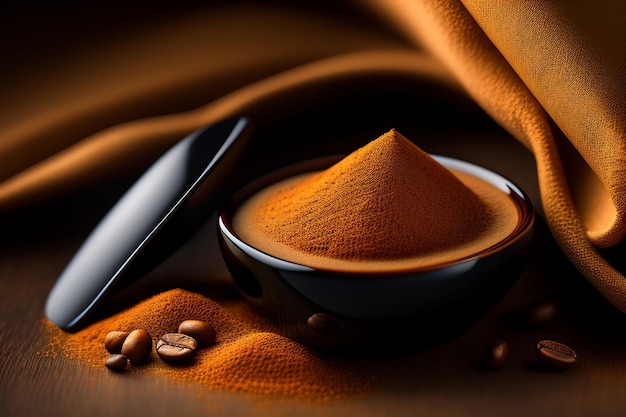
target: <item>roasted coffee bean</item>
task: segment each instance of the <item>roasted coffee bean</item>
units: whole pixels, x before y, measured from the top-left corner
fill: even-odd
[[[152,349],[152,340],[150,335],[143,329],[136,329],[129,333],[124,342],[121,349],[121,353],[129,359],[132,364],[139,364],[148,358]]]
[[[574,350],[564,344],[550,340],[542,340],[536,344],[536,354],[539,360],[546,365],[555,369],[566,369],[572,366],[577,361],[577,356]]]
[[[104,345],[106,349],[109,353],[120,353],[124,341],[129,334],[129,332],[119,331],[112,331],[107,334],[105,338]]]
[[[157,343],[156,348],[157,354],[165,361],[180,361],[188,359],[194,355],[197,345],[196,339],[188,335],[180,333],[167,333],[162,336]]]
[[[125,370],[128,365],[128,358],[121,354],[112,354],[106,359],[105,364],[109,369],[116,370]]]
[[[510,351],[508,345],[505,340],[499,339],[493,339],[488,345],[485,351],[484,361],[485,365],[488,369],[495,370],[502,368],[505,365],[509,358],[509,353]]]
[[[215,343],[216,335],[213,327],[209,323],[199,320],[186,320],[181,322],[178,328],[178,333],[185,334],[195,339],[199,347],[209,346]]]
[[[316,313],[307,318],[307,323],[308,327],[317,333],[324,335],[325,334],[330,334],[338,331],[341,327],[341,322],[335,317],[331,315],[324,313]]]
[[[522,313],[522,320],[525,325],[536,327],[547,326],[553,322],[557,314],[557,308],[554,303],[547,301],[538,301],[529,305]]]

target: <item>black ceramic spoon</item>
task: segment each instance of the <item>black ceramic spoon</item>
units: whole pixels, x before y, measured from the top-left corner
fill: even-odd
[[[79,327],[120,281],[129,282],[135,280],[157,265],[192,236],[210,216],[226,191],[224,185],[241,154],[250,130],[250,122],[245,118],[233,118],[218,122],[193,132],[175,145],[159,158],[131,187],[100,222],[79,249],[60,276],[49,294],[46,305],[46,315],[51,321],[64,330],[71,331]]]

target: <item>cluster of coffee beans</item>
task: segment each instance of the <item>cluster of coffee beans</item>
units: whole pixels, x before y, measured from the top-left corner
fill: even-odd
[[[106,349],[111,355],[106,359],[105,364],[108,368],[119,370],[125,369],[129,363],[137,365],[145,361],[149,356],[152,349],[152,338],[144,329],[136,329],[130,332],[116,331],[109,332],[106,337],[104,344]]]
[[[155,349],[158,356],[166,362],[177,362],[190,359],[195,353],[198,348],[207,347],[215,343],[215,331],[209,323],[198,320],[186,320],[181,322],[176,332],[166,333],[157,340]],[[154,344],[151,336],[144,329],[136,329],[130,332],[120,331],[112,331],[107,334],[104,342],[105,348],[110,354],[104,365],[114,370],[125,370],[130,365],[137,365],[142,363],[150,356]]]
[[[541,364],[552,369],[564,370],[569,368],[576,363],[577,356],[574,350],[565,344],[551,340],[541,340],[535,346],[535,351],[536,357]],[[553,303],[545,301],[539,301],[528,306],[520,315],[521,324],[526,326],[539,327],[547,326],[552,323],[556,315],[557,308]],[[508,361],[510,354],[510,348],[506,341],[499,339],[495,339],[489,342],[485,350],[484,360],[484,364],[488,369],[495,370],[502,368]]]

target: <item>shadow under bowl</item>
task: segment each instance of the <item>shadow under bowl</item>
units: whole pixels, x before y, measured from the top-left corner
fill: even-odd
[[[485,168],[460,160],[433,155],[445,167],[466,172],[489,182],[508,194],[518,207],[519,221],[513,232],[499,243],[466,258],[432,267],[424,267],[402,272],[365,273],[325,270],[298,264],[275,257],[244,242],[232,227],[231,218],[240,205],[255,192],[290,176],[326,168],[339,160],[336,156],[316,159],[295,164],[263,176],[239,191],[218,214],[218,240],[227,268],[245,298],[274,324],[282,335],[314,348],[339,354],[370,354],[415,351],[438,345],[461,333],[481,318],[503,298],[517,279],[526,261],[534,226],[534,210],[527,195],[509,180]]]

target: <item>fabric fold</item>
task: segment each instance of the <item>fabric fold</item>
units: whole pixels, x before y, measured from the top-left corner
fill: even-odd
[[[456,82],[439,62],[419,52],[402,50],[349,53],[315,61],[254,82],[223,96],[207,105],[191,111],[131,121],[97,132],[74,145],[27,169],[0,184],[0,210],[13,210],[103,183],[112,178],[127,175],[134,175],[183,136],[200,127],[226,117],[244,115],[259,123],[278,117],[287,117],[290,112],[306,109],[314,98],[325,100],[329,98],[319,96],[318,91],[333,91],[335,95],[341,92],[364,85],[402,78],[408,82],[411,78],[417,83],[429,79],[443,86],[459,88]]]
[[[446,0],[442,1],[370,0],[369,5],[403,30],[406,36],[443,61],[468,92],[495,120],[532,151],[536,159],[542,203],[547,222],[556,240],[573,264],[618,309],[626,313],[626,279],[598,250],[620,244],[626,231],[624,167],[626,163],[625,95],[623,89],[625,53],[618,36],[624,37],[622,14],[611,14],[624,7],[614,3],[604,7],[605,13],[595,11],[595,19],[581,27],[588,6],[577,3],[559,4],[540,1],[519,3]],[[606,30],[598,29],[606,23],[616,38],[606,40]],[[611,54],[594,61],[592,52]],[[598,51],[592,48],[603,40],[605,47]],[[566,151],[571,157],[563,158]]]
[[[577,208],[584,226],[592,242],[599,247],[613,246],[622,240],[626,233],[626,202],[625,196],[626,152],[626,96],[622,87],[626,82],[626,50],[623,45],[626,39],[624,35],[626,6],[622,1],[591,5],[587,2],[565,2],[561,4],[545,1],[534,1],[533,7],[520,3],[502,5],[471,0],[463,0],[464,5],[493,44],[511,66],[582,158],[575,160],[563,158],[567,171],[577,171],[578,175],[569,177]]]
[[[192,20],[197,24],[180,39],[192,39],[195,33],[232,34],[244,27],[243,37],[230,38],[232,49],[247,43],[251,56],[220,52],[220,44],[208,42],[207,54],[247,67],[224,85],[204,89],[205,104],[197,104],[202,93],[190,100],[198,105],[153,114],[128,112],[86,127],[79,126],[89,112],[67,106],[62,123],[72,126],[71,111],[77,111],[76,126],[66,131],[75,137],[64,137],[56,124],[42,116],[41,130],[26,125],[0,147],[0,156],[9,162],[0,171],[0,213],[11,212],[104,183],[115,177],[138,175],[156,157],[188,132],[226,116],[245,115],[262,122],[306,109],[312,100],[333,100],[333,96],[367,84],[395,80],[411,84],[431,80],[436,84],[465,92],[498,123],[535,155],[543,213],[553,236],[571,262],[611,304],[626,313],[626,280],[622,272],[602,255],[603,248],[623,247],[626,234],[626,95],[626,50],[623,46],[626,39],[626,3],[615,0],[594,5],[580,1],[555,3],[544,0],[521,2],[462,0],[368,0],[350,3],[354,8],[367,13],[403,36],[403,41],[359,28],[344,28],[340,19],[325,27],[323,18],[271,8],[262,13],[258,9],[221,11],[207,28],[189,17],[169,24],[178,31]],[[189,91],[204,83],[219,82],[233,69],[225,60],[216,72],[203,60],[201,64],[177,69],[160,79],[154,79],[151,88],[137,88],[128,101],[161,97],[182,84]],[[267,35],[265,46],[280,45],[268,53],[258,49],[255,36]],[[297,32],[299,27],[310,31],[294,40],[284,35]],[[166,37],[169,48],[176,48],[175,38]],[[19,153],[42,144],[25,157]],[[95,112],[104,105],[95,103],[89,110]],[[148,92],[160,88],[161,95]],[[236,26],[244,21],[250,26]]]

